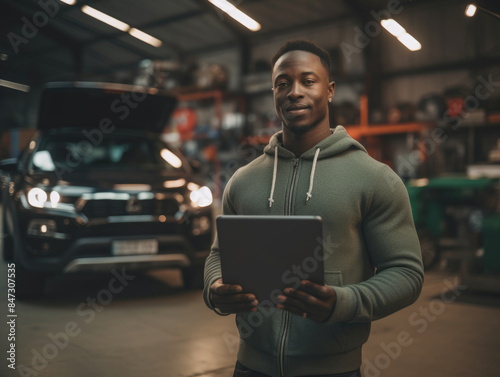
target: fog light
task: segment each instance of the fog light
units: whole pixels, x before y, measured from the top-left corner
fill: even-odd
[[[212,204],[213,198],[211,191],[207,186],[200,187],[193,183],[188,184],[188,189],[193,190],[190,194],[191,204],[195,207],[204,207],[208,206]]]
[[[193,235],[200,235],[206,232],[210,229],[210,221],[208,217],[204,216],[192,219],[192,231]]]
[[[47,200],[47,193],[41,189],[36,187],[28,191],[27,197],[28,199],[28,203],[32,206],[38,208],[43,208]]]
[[[27,200],[30,205],[36,208],[44,208],[47,204],[47,202],[50,202],[50,206],[53,208],[57,207],[61,199],[60,194],[55,191],[50,192],[50,195],[45,191],[38,187],[34,187],[27,192]]]
[[[57,228],[55,220],[43,219],[34,219],[29,222],[27,233],[33,236],[50,236],[56,232]]]

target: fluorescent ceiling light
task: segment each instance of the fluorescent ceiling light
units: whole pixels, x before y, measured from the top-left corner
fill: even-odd
[[[404,45],[411,51],[416,51],[420,50],[422,46],[421,45],[414,37],[407,33],[406,33],[397,37],[400,42]]]
[[[397,37],[406,33],[406,30],[397,22],[393,19],[383,19],[385,20],[381,20],[381,25],[388,31],[393,35]]]
[[[127,32],[131,35],[136,38],[141,40],[146,43],[147,43],[155,47],[159,47],[162,45],[162,41],[142,31],[135,28],[132,28]]]
[[[397,22],[393,19],[385,19],[380,21],[381,25],[389,32],[399,40],[407,48],[412,51],[416,51],[422,48],[421,44],[411,35]]]
[[[127,24],[119,20],[97,10],[85,4],[81,9],[81,11],[103,22],[124,32],[128,32],[132,36],[138,39],[155,47],[159,47],[162,45],[162,41],[142,31],[135,28],[132,28]],[[66,0],[69,1],[74,1],[72,0]]]
[[[130,29],[129,25],[114,18],[91,7],[85,4],[81,9],[86,14],[99,20],[100,21],[105,23],[122,31],[126,32]]]
[[[30,86],[25,85],[5,80],[0,79],[0,86],[1,86],[12,89],[25,92],[29,92],[30,90]]]
[[[174,153],[169,150],[165,148],[161,150],[161,156],[164,160],[175,168],[179,168],[182,166],[182,162],[179,157],[177,157]]]
[[[9,60],[8,59],[8,55],[3,53],[0,53],[0,60],[5,61]]]
[[[59,0],[62,2],[69,5],[75,5],[77,1],[75,0]]]
[[[217,7],[234,19],[252,31],[257,31],[261,29],[261,25],[250,17],[237,8],[232,4],[225,0],[207,0]]]
[[[468,4],[465,11],[465,15],[468,17],[473,17],[475,14],[477,9],[476,5],[472,4]]]

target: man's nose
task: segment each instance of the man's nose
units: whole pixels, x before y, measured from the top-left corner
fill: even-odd
[[[288,98],[291,99],[297,99],[303,97],[302,87],[301,87],[300,83],[295,83],[297,82],[290,84],[290,89],[287,95]]]

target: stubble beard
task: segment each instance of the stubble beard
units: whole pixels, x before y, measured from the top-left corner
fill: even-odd
[[[305,134],[320,125],[320,123],[325,119],[323,118],[317,121],[310,124],[302,125],[298,125],[288,124],[284,121],[282,121],[282,128],[284,132],[285,128],[287,130],[291,133],[297,136],[301,136]]]

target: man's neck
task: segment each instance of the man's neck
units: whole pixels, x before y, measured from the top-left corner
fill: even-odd
[[[302,134],[293,133],[285,127],[283,127],[283,147],[293,152],[297,156],[299,156],[310,149],[323,140],[331,135],[331,131],[329,127],[316,127]]]

